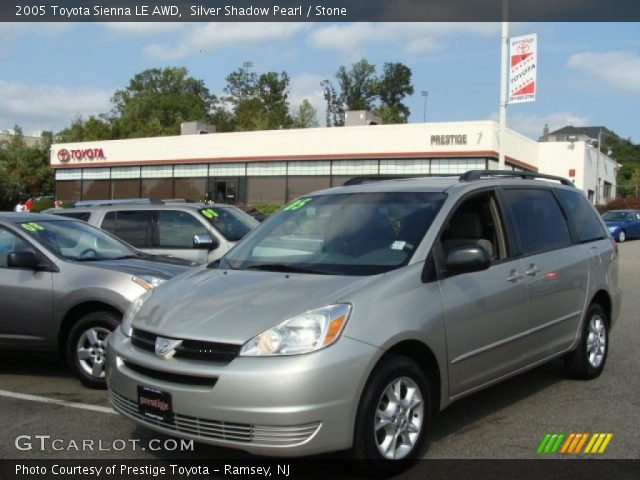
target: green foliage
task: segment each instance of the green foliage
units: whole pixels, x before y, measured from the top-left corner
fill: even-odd
[[[100,140],[108,140],[113,138],[112,128],[108,119],[103,119],[95,116],[91,116],[85,120],[79,117],[73,120],[71,125],[57,134],[56,141],[61,143]]]
[[[245,62],[243,65],[226,77],[227,84],[224,89],[227,96],[226,101],[233,106],[234,125],[236,131],[245,131],[288,128],[293,125],[293,119],[289,111],[288,97],[290,88],[290,78],[286,72],[267,72],[259,75],[254,71],[252,62]]]
[[[274,203],[256,203],[250,205],[262,214],[269,216],[273,214],[282,208],[282,205]]]
[[[0,209],[11,209],[19,201],[24,202],[27,198],[31,198],[52,193],[54,184],[53,173],[49,166],[49,151],[52,141],[51,135],[43,136],[40,145],[33,147],[26,146],[20,127],[14,126],[15,134],[5,149],[0,149]]]
[[[640,198],[632,196],[628,196],[623,198],[619,198],[611,201],[605,205],[600,205],[596,208],[602,213],[612,210],[623,210],[625,209],[640,210]]]
[[[30,211],[33,213],[38,213],[48,209],[54,207],[54,201],[50,198],[41,198],[36,200],[35,200]]]
[[[307,99],[304,99],[293,116],[293,128],[314,128],[319,126],[317,118],[317,111]]]
[[[353,64],[348,70],[345,66],[340,66],[335,76],[337,80],[338,90],[329,79],[320,83],[324,90],[324,97],[327,103],[327,113],[326,122],[327,126],[339,126],[344,124],[344,111],[349,110],[373,110],[382,118],[383,123],[406,123],[410,114],[410,109],[402,102],[407,95],[412,95],[414,91],[411,81],[412,73],[408,67],[401,63],[384,63],[382,75],[377,76],[375,66],[369,63],[365,58]]]
[[[189,76],[186,68],[167,67],[162,69],[149,69],[135,75],[124,89],[116,91],[112,98],[113,108],[111,118],[114,138],[123,138],[174,135],[180,134],[180,123],[190,121],[206,121],[213,106],[214,99],[203,81]]]

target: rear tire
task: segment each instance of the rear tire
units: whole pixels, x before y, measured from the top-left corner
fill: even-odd
[[[112,311],[95,311],[87,314],[80,318],[72,327],[68,335],[66,346],[66,354],[67,360],[73,372],[85,386],[92,388],[106,388],[105,372],[107,337],[120,324],[121,316]]]
[[[411,465],[413,459],[421,457],[426,449],[427,432],[432,410],[431,399],[431,391],[429,379],[414,361],[402,356],[390,355],[377,366],[369,378],[361,399],[356,420],[352,456],[357,462],[356,466],[367,473],[382,474],[386,475],[399,472]]]
[[[603,370],[607,359],[609,342],[609,320],[606,314],[600,305],[596,304],[592,304],[587,311],[578,347],[572,352],[566,355],[564,359],[566,366],[571,377],[576,379],[587,380],[593,379],[599,376]]]

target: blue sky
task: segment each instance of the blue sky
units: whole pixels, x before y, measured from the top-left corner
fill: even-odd
[[[423,121],[423,101],[419,91],[428,90],[427,122],[497,119],[499,88],[500,27],[498,23],[443,24],[343,23],[334,24],[250,23],[201,24],[133,23],[102,24],[94,23],[20,24],[0,23],[0,129],[10,128],[17,122],[27,134],[35,130],[60,130],[74,118],[110,110],[109,99],[114,90],[124,87],[135,73],[151,67],[186,66],[193,76],[203,79],[212,92],[221,92],[226,75],[247,60],[253,61],[257,71],[287,71],[292,79],[291,104],[296,104],[307,98],[322,110],[321,79],[332,77],[339,65],[352,63],[363,57],[380,68],[385,61],[400,61],[412,68],[415,93],[408,101],[412,122]],[[509,106],[508,125],[530,137],[538,137],[545,122],[553,129],[568,125],[603,125],[640,143],[640,24],[636,23],[511,23],[512,36],[537,32],[539,44],[538,95],[536,102]]]

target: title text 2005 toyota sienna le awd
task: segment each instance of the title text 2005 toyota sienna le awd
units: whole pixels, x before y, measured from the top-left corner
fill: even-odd
[[[588,380],[601,374],[607,358],[609,333],[620,310],[617,249],[595,209],[567,180],[540,181],[531,173],[474,171],[458,177],[397,180],[330,189],[299,198],[255,230],[218,263],[190,273],[141,297],[127,313],[121,328],[110,337],[107,370],[111,402],[118,411],[144,425],[165,433],[260,454],[290,456],[349,449],[354,458],[370,459],[390,468],[423,452],[432,413],[473,392],[561,355],[571,376]]]

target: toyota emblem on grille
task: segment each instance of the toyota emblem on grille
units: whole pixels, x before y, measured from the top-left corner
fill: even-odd
[[[171,339],[158,336],[155,342],[155,353],[160,356],[167,358],[171,358],[175,354],[175,350],[182,342],[182,340]]]

